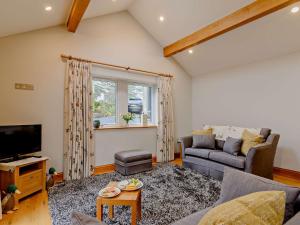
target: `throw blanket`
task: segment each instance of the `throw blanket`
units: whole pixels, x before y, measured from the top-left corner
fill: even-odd
[[[213,130],[213,134],[215,134],[217,140],[224,140],[224,141],[229,137],[240,139],[242,138],[243,131],[246,129],[252,133],[256,134],[260,134],[261,130],[261,128],[244,128],[232,126],[222,126],[210,125],[206,125],[205,124],[204,129],[212,128]]]

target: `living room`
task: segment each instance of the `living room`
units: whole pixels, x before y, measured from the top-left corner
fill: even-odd
[[[104,206],[102,218],[104,224],[135,224],[134,220],[140,219],[139,224],[219,224],[200,222],[200,216],[193,222],[179,222],[187,217],[214,205],[213,210],[218,210],[217,202],[230,175],[246,177],[252,181],[261,177],[288,185],[274,190],[281,191],[289,188],[298,193],[293,186],[300,187],[300,160],[298,132],[300,128],[298,121],[300,109],[294,102],[299,94],[300,54],[299,1],[291,0],[239,0],[231,1],[191,0],[185,1],[175,0],[155,1],[139,0],[69,0],[29,1],[5,0],[0,10],[0,106],[0,129],[2,133],[25,126],[35,126],[40,140],[34,143],[30,155],[37,149],[34,157],[0,163],[1,174],[2,224],[85,224],[74,220],[82,217],[91,224],[99,224],[98,193],[112,181],[130,180],[144,185],[135,192],[141,194],[141,204],[135,219],[129,207],[116,207],[113,214],[113,206]],[[35,169],[41,171],[41,187],[25,195],[23,182],[14,182],[13,174],[32,173]],[[14,157],[14,153],[24,146],[29,152],[28,145],[20,145],[14,150],[6,148],[17,144],[1,135],[2,142],[10,143],[1,147],[0,158]],[[243,153],[245,130],[257,137],[263,136],[262,147],[251,146]],[[233,142],[228,151],[233,151],[233,146],[238,146],[238,152],[233,152],[225,163],[223,157],[210,160],[209,155],[223,154],[230,143],[227,139]],[[284,224],[297,224],[299,206],[296,202],[297,195],[294,200],[295,212],[288,219],[284,218]],[[10,194],[17,199],[9,211],[6,197]],[[187,151],[198,141],[202,142],[196,149],[197,158]],[[270,188],[259,188],[244,195],[270,190]],[[226,170],[227,166],[237,168],[242,174],[230,170]],[[8,186],[15,187],[14,193],[8,193]],[[74,74],[87,78],[76,80]],[[114,198],[104,198],[105,205]],[[220,150],[217,145],[218,141],[223,144]],[[22,193],[20,201],[16,189]],[[283,224],[283,216],[280,222],[268,224]],[[257,177],[247,177],[250,172]],[[231,221],[223,224],[239,224]],[[74,156],[79,162],[73,163]],[[21,168],[12,171],[11,167]],[[119,198],[127,192],[122,191]]]

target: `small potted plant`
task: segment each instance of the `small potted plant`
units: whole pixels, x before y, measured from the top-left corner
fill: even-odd
[[[133,120],[135,117],[133,113],[127,112],[129,113],[123,114],[121,115],[123,120],[125,121],[127,126],[128,126],[129,121]]]
[[[94,120],[93,124],[94,128],[97,128],[95,129],[99,128],[101,123],[100,124],[100,120]]]

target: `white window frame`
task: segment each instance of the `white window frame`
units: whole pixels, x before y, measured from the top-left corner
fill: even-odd
[[[123,79],[111,78],[103,76],[95,75],[93,77],[93,81],[96,80],[107,80],[111,81],[116,82],[117,85],[116,90],[116,123],[114,124],[107,124],[107,126],[119,126],[123,124],[125,122],[121,119],[121,115],[127,113],[128,111],[128,86],[129,84],[146,86],[151,87],[152,87],[152,95],[151,99],[152,109],[152,117],[150,120],[149,125],[157,125],[157,117],[158,111],[157,113],[158,108],[157,103],[158,105],[157,94],[157,85],[156,85],[152,83],[141,82],[132,80]]]
[[[150,124],[157,124],[156,120],[157,110],[157,86],[152,84],[141,82],[128,81],[127,84],[127,109],[128,107],[128,85],[138,85],[143,86],[150,87],[152,88],[151,99],[151,105],[152,107],[151,112],[152,110],[151,115]]]
[[[118,91],[119,93],[118,88],[119,88],[118,81],[110,78],[106,78],[97,76],[93,76],[92,79],[92,81],[98,81],[96,80],[100,81],[103,80],[114,82],[116,83],[116,89],[115,93],[116,92],[115,96],[116,112],[116,116],[115,114],[116,118],[115,123],[110,124],[106,124],[104,125],[113,126],[119,124],[119,117],[118,110],[119,112],[118,105],[119,107],[118,100]],[[93,94],[93,100],[94,98],[94,92]],[[93,121],[94,119],[94,115],[93,116]],[[94,112],[92,113],[94,114]],[[92,83],[93,85],[93,82]]]

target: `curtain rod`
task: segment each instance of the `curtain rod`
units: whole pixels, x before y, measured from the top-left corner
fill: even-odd
[[[69,56],[67,55],[61,54],[61,58],[67,60],[67,59],[72,60],[76,60],[93,64],[99,65],[116,68],[118,69],[122,69],[128,71],[132,71],[142,73],[149,76],[160,76],[173,78],[173,76],[169,74],[160,73],[143,70],[134,68],[127,67],[116,65],[106,63],[90,60],[80,58],[71,56],[70,54]]]

